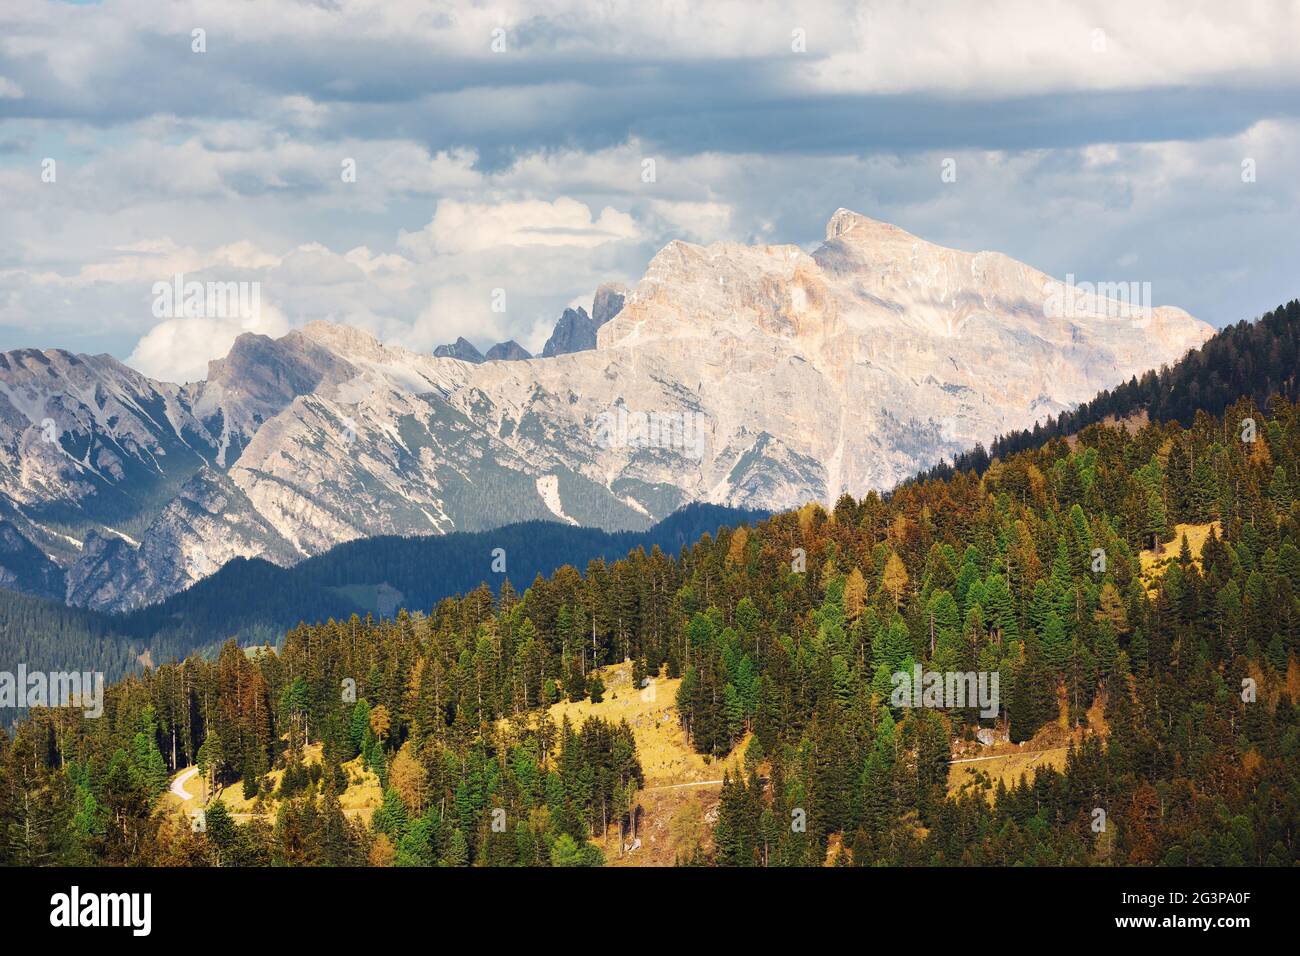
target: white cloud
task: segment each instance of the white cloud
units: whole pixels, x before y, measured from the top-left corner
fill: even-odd
[[[704,202],[690,201],[654,200],[649,204],[652,212],[663,220],[665,227],[664,231],[691,242],[707,244],[731,237],[732,229],[732,207],[725,203],[709,201]]]
[[[24,91],[20,85],[4,76],[0,76],[0,99],[20,99],[24,97]]]
[[[1127,0],[1084,0],[1048,3],[1020,0],[993,0],[975,5],[964,0],[933,0],[924,4],[892,3],[859,6],[833,36],[809,37],[810,65],[802,86],[825,92],[907,93],[938,90],[981,95],[1163,87],[1226,80],[1248,83],[1294,81],[1300,77],[1300,53],[1293,41],[1300,28],[1300,14],[1295,6],[1254,0],[1228,5],[1167,0],[1151,0],[1137,5]]]
[[[289,325],[278,309],[262,303],[256,315],[221,318],[205,317],[167,319],[159,323],[140,340],[126,362],[139,371],[155,379],[180,383],[195,381],[206,377],[208,362],[226,355],[239,335],[247,331],[277,337],[289,331]]]
[[[568,197],[561,197],[553,202],[538,200],[491,203],[481,203],[444,200],[439,203],[434,217],[425,229],[416,234],[404,234],[398,242],[405,248],[426,255],[472,253],[500,247],[542,246],[591,248],[612,241],[637,238],[639,231],[633,217],[606,206],[596,218],[585,204]]]
[[[179,246],[168,236],[141,240],[114,247],[105,259],[84,264],[76,277],[83,282],[148,283],[202,268],[204,259],[195,248]]]

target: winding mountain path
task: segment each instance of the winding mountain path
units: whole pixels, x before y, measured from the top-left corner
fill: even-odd
[[[172,781],[170,787],[170,792],[186,803],[196,798],[185,789],[186,782],[199,772],[197,766],[189,768],[176,776]]]
[[[1069,747],[1057,747],[1038,751],[1026,752],[1015,752],[952,760],[948,761],[949,764],[960,764],[1015,757],[1022,757],[1026,758],[1040,756],[1045,754],[1066,751]]]
[[[696,781],[671,785],[663,785],[643,788],[642,792],[649,792],[680,789],[694,787],[716,785],[721,785],[724,780],[719,779],[713,780]]]
[[[1061,747],[1029,752],[1016,752],[969,758],[964,758],[947,761],[950,765],[961,764],[1014,757],[1035,757],[1050,753],[1065,751],[1067,747]],[[641,792],[651,792],[705,786],[719,785],[724,781],[720,779],[699,781],[670,785],[653,786],[644,788]]]

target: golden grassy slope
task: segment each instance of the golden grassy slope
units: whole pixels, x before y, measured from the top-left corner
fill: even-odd
[[[721,779],[725,766],[735,772],[740,765],[744,742],[724,761],[712,761],[692,750],[678,718],[675,702],[681,679],[657,678],[650,686],[639,690],[632,686],[630,662],[602,668],[598,671],[606,686],[602,702],[594,705],[587,699],[576,702],[562,701],[549,708],[551,718],[559,725],[566,716],[576,729],[591,715],[616,723],[625,719],[631,727],[635,738],[647,788]]]
[[[1159,550],[1148,549],[1141,551],[1140,556],[1143,581],[1149,591],[1154,593],[1156,589],[1156,581],[1170,563],[1177,560],[1181,547],[1182,537],[1186,535],[1193,559],[1198,562],[1203,548],[1212,527],[1217,535],[1222,536],[1222,531],[1218,521],[1204,524],[1176,524],[1172,541],[1163,543]]]
[[[649,688],[633,688],[630,662],[599,669],[606,688],[602,703],[562,701],[549,708],[550,717],[559,725],[566,716],[576,729],[591,715],[614,722],[626,719],[633,732],[645,777],[644,788],[639,798],[642,814],[638,833],[643,845],[636,851],[620,858],[617,827],[612,827],[602,846],[610,865],[641,866],[668,866],[699,844],[708,850],[724,771],[739,773],[749,738],[744,738],[724,760],[711,760],[691,750],[674,705],[681,679],[657,678]]]
[[[349,781],[348,787],[339,797],[345,815],[368,822],[373,810],[382,804],[382,793],[377,775],[363,768],[359,757],[342,765]],[[215,798],[224,804],[236,819],[243,821],[259,816],[272,820],[278,810],[280,801],[262,794],[256,800],[249,800],[244,795],[242,781],[237,781],[217,791]],[[204,805],[204,785],[201,774],[195,774],[186,783],[185,788],[191,795],[191,799],[183,802],[170,791],[163,796],[160,807],[168,812],[179,810],[188,817],[192,811]],[[304,763],[308,766],[321,763],[322,747],[317,743],[304,748]],[[283,769],[274,769],[267,774],[268,790],[272,792],[280,785],[284,775]]]

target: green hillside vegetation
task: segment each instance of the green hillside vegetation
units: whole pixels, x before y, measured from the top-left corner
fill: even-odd
[[[629,660],[635,687],[653,674],[677,681],[674,704],[691,749],[715,762],[744,750],[739,771],[728,762],[709,836],[676,862],[694,865],[1090,865],[1294,865],[1300,857],[1300,408],[1278,397],[1267,416],[1249,399],[1184,426],[1156,421],[1134,432],[1095,425],[973,472],[910,484],[886,499],[843,497],[829,513],[816,504],[700,540],[675,558],[655,549],[537,579],[524,592],[484,587],[389,621],[336,620],[291,628],[278,652],[247,656],[232,642],[212,661],[193,656],[117,682],[98,721],[74,711],[36,711],[0,749],[0,859],[9,863],[332,863],[364,860],[381,865],[576,865],[602,862],[596,839],[628,832],[646,780],[633,728],[591,716],[579,726],[546,717],[559,700],[602,700],[608,691],[596,668]],[[282,768],[277,818],[192,834],[156,811],[169,773],[195,762],[215,781],[258,782]],[[1071,734],[1063,765],[1040,764],[1018,781],[949,793],[949,758],[984,729],[1023,743],[1053,724]],[[983,718],[974,708],[901,708],[891,702],[891,675],[917,665],[937,671],[996,671],[1002,688],[996,716]],[[360,756],[384,783],[384,801],[367,827],[337,809],[343,764]],[[1143,551],[1164,550],[1179,525],[1210,526],[1196,556],[1179,538],[1177,556],[1144,581]],[[299,770],[306,745],[321,744],[319,771]]]

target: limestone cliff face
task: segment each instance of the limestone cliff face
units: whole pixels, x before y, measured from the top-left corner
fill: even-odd
[[[1214,331],[1177,308],[1154,308],[1149,316],[1127,314],[1121,303],[1077,297],[1066,310],[1054,306],[1066,298],[1061,282],[997,253],[966,253],[929,244],[891,225],[840,209],[828,223],[825,242],[809,256],[797,247],[669,244],[655,259],[616,317],[599,329],[597,353],[617,372],[622,390],[634,394],[664,379],[687,387],[690,407],[702,406],[712,426],[705,459],[693,475],[693,495],[723,502],[778,508],[798,496],[832,501],[840,492],[886,488],[950,453],[1053,414],[1147,368],[1178,359]],[[761,483],[764,493],[737,486],[731,470],[776,450],[812,462]]]
[[[593,303],[594,343],[544,357],[478,362],[387,347],[358,329],[318,322],[276,340],[246,334],[201,382],[182,387],[152,381],[108,357],[24,350],[0,355],[0,517],[66,571],[67,597],[75,603],[114,610],[156,601],[210,574],[234,556],[260,556],[285,565],[354,538],[379,534],[438,534],[540,518],[613,528],[642,528],[692,500],[775,510],[885,488],[953,453],[1058,412],[1146,369],[1175,361],[1213,333],[1209,326],[1169,306],[1136,315],[1111,299],[1078,295],[1050,277],[997,253],[967,253],[930,244],[896,227],[842,209],[829,220],[824,243],[810,255],[794,246],[671,243],[658,253],[635,288],[601,287]]]

